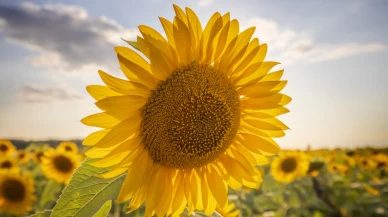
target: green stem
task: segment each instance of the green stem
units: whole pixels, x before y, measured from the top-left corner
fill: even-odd
[[[329,197],[329,195],[322,189],[322,185],[319,182],[315,177],[312,177],[313,187],[314,191],[319,199],[324,202],[334,211],[333,215],[330,216],[335,217],[343,217],[338,207],[336,207]]]

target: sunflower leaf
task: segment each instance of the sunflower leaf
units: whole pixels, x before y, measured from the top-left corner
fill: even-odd
[[[138,43],[134,41],[128,41],[130,40],[121,39],[126,42],[134,48],[139,51],[140,51],[139,46],[138,48]]]
[[[51,203],[52,206],[62,189],[62,185],[55,182],[51,180],[49,180],[44,187],[42,195],[40,197],[40,201],[39,206],[42,210],[43,209],[48,206]]]
[[[109,200],[115,200],[117,197],[125,177],[125,173],[115,178],[106,179],[97,177],[96,175],[108,171],[108,168],[99,168],[89,165],[89,163],[94,162],[99,159],[89,159],[87,158],[75,172],[72,177],[70,183],[66,186],[56,204],[50,217],[79,217],[92,216],[97,213],[102,206]]]
[[[46,211],[39,212],[29,216],[27,217],[49,217],[52,212],[52,210],[44,210]]]
[[[108,201],[104,203],[104,204],[97,213],[94,214],[93,217],[107,217],[111,209],[112,205],[112,200],[108,200]]]

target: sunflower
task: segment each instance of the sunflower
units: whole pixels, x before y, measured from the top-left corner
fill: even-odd
[[[51,179],[59,183],[67,184],[70,180],[71,177],[75,170],[80,164],[79,160],[77,155],[72,153],[55,150],[50,148],[49,150],[45,152],[42,158],[41,169],[44,175],[49,179]]]
[[[302,176],[306,175],[309,168],[309,162],[308,158],[305,154],[301,152],[291,151],[281,152],[277,158],[272,161],[270,173],[278,182],[286,183],[290,183],[295,179]]]
[[[118,197],[119,202],[130,200],[128,207],[130,212],[138,208],[145,202],[146,207],[145,216],[178,216],[188,206],[189,213],[195,209],[202,210],[208,215],[214,212],[216,206],[223,207],[227,205],[228,185],[235,190],[243,186],[258,188],[259,176],[254,166],[268,164],[267,156],[276,154],[280,149],[272,137],[282,137],[287,127],[275,117],[288,112],[283,106],[290,102],[291,98],[279,92],[283,89],[287,82],[280,80],[284,70],[268,73],[278,62],[264,62],[267,49],[267,44],[259,44],[257,37],[251,40],[255,27],[250,28],[239,33],[239,24],[237,20],[230,20],[230,13],[222,15],[217,12],[212,16],[203,31],[197,15],[189,7],[184,11],[174,4],[176,16],[172,22],[160,17],[161,23],[166,33],[167,39],[150,27],[143,25],[138,26],[142,36],[137,37],[137,42],[128,42],[139,49],[149,62],[133,50],[125,47],[115,47],[121,69],[128,80],[116,78],[102,71],[98,71],[106,86],[96,85],[87,86],[87,90],[93,98],[97,100],[96,105],[104,112],[85,117],[82,121],[85,125],[103,128],[87,137],[82,144],[93,147],[84,153],[90,158],[103,158],[92,165],[99,167],[114,167],[108,172],[100,176],[106,178],[114,177],[126,172],[127,174]]]
[[[372,170],[376,168],[378,164],[373,159],[365,157],[362,157],[358,158],[358,164],[361,169],[366,170]]]
[[[29,157],[28,153],[24,150],[19,150],[16,152],[16,156],[15,157],[18,163],[20,164],[24,164],[28,162],[29,161]]]
[[[35,152],[33,154],[33,159],[36,163],[40,164],[42,162],[42,158],[44,155],[44,151],[42,150],[35,150]]]
[[[0,171],[0,198],[3,200],[0,204],[0,210],[9,214],[14,214],[16,215],[25,214],[32,209],[32,204],[37,198],[32,194],[35,192],[33,178],[25,173],[22,177],[18,172],[12,171]]]
[[[76,144],[72,142],[61,142],[57,147],[56,149],[60,151],[70,152],[73,153],[78,153],[78,148]]]
[[[221,216],[226,217],[238,217],[240,213],[240,210],[237,209],[235,210],[234,211],[235,205],[234,203],[228,203],[230,204],[226,204],[228,205],[222,208],[218,207],[217,206],[216,210]]]
[[[380,194],[379,190],[370,186],[365,186],[365,190],[369,193],[376,196],[380,195]]]
[[[13,153],[16,149],[14,145],[9,141],[7,140],[0,140],[0,156],[1,156],[7,155]]]
[[[335,162],[328,164],[328,168],[329,172],[334,173],[342,173],[340,174],[345,175],[349,174],[349,168],[345,165],[337,163],[333,163]]]
[[[15,161],[11,156],[4,156],[0,158],[0,171],[11,170],[19,170],[18,164]]]

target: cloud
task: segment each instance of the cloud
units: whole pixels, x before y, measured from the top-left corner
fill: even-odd
[[[80,72],[92,70],[94,72],[98,69],[97,66],[108,68],[117,68],[116,60],[112,54],[114,45],[120,42],[121,38],[130,39],[134,39],[138,33],[138,30],[124,28],[114,21],[106,17],[90,17],[85,9],[79,7],[60,4],[46,4],[40,5],[28,2],[21,4],[18,8],[13,8],[5,6],[0,6],[0,32],[4,35],[7,40],[18,44],[39,54],[30,58],[31,63],[35,66],[44,67],[57,72]]]
[[[205,7],[209,5],[214,1],[212,0],[199,0],[198,3],[200,7]]]
[[[270,58],[275,57],[276,60],[280,60],[282,63],[289,64],[299,60],[304,60],[310,63],[338,60],[344,58],[357,55],[373,53],[382,51],[386,49],[387,45],[377,42],[364,43],[352,42],[347,42],[340,44],[326,44],[317,42],[312,34],[305,32],[299,32],[289,28],[281,27],[276,21],[259,17],[255,17],[248,20],[248,25],[242,29],[252,26],[256,26],[256,31],[254,37],[258,37],[261,43],[269,43],[269,54]]]
[[[37,85],[23,85],[20,92],[24,102],[29,103],[46,103],[58,101],[68,101],[75,100],[83,98],[84,97],[80,94],[63,86],[59,86],[53,87],[55,86],[44,87]]]

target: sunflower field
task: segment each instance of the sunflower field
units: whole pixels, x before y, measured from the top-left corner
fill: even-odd
[[[277,155],[269,158],[269,164],[256,168],[260,174],[258,188],[250,188],[230,189],[228,195],[228,203],[224,208],[217,207],[212,216],[253,216],[257,217],[294,216],[312,216],[316,217],[333,216],[387,216],[388,210],[388,149],[378,149],[367,148],[353,150],[347,149],[294,151],[282,151]],[[0,140],[1,159],[0,164],[0,217],[33,216],[37,217],[54,216],[108,216],[112,217],[127,216],[143,216],[145,211],[144,204],[129,214],[127,208],[128,203],[117,203],[116,198],[119,190],[124,180],[124,176],[111,179],[100,178],[98,175],[108,170],[85,164],[95,161],[84,157],[76,144],[71,142],[63,142],[54,147],[41,143],[33,143],[24,149],[17,149],[10,141]],[[191,216],[206,216],[203,212],[193,211]],[[180,216],[190,216],[187,209]]]

